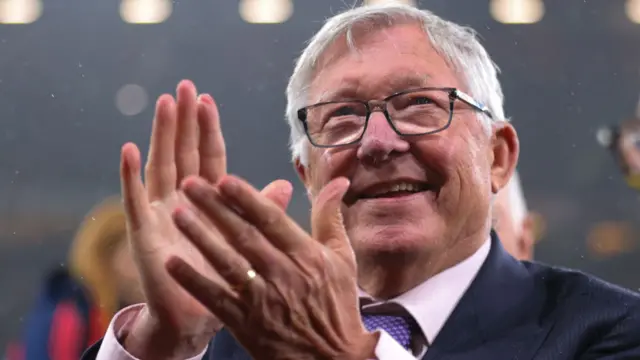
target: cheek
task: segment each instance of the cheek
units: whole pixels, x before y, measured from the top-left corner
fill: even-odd
[[[623,155],[629,167],[631,167],[632,172],[636,173],[636,172],[640,171],[640,150],[634,146],[630,146],[630,147],[624,150],[623,151]]]
[[[430,170],[443,177],[441,180],[449,181],[456,172],[460,161],[460,156],[459,151],[460,145],[448,138],[444,137],[428,138],[419,140],[412,144],[411,148],[416,160]]]
[[[457,137],[454,146],[452,150],[455,154],[455,160],[451,162],[455,165],[460,178],[462,186],[478,186],[489,182],[490,174],[490,165],[487,157],[488,154],[486,150],[490,145],[485,137],[479,137],[478,133],[470,131],[468,128],[461,136]],[[482,131],[479,127],[476,131]]]
[[[479,191],[484,193],[484,189],[490,189],[489,174],[489,169],[485,151],[481,151],[484,145],[479,137],[470,133],[469,129],[452,127],[447,134],[443,133],[441,137],[422,140],[414,145],[417,150],[416,155],[421,163],[425,164],[441,175],[445,181],[438,200],[439,207],[446,213],[459,213],[462,208],[474,208],[480,203],[485,202],[483,196],[479,196]]]
[[[350,178],[350,173],[354,167],[353,165],[356,158],[355,149],[313,149],[309,164],[309,170],[311,178],[311,191],[316,194],[332,179],[341,176]]]

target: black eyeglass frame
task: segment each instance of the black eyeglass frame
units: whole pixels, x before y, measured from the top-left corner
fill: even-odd
[[[387,121],[396,134],[407,137],[422,136],[428,135],[440,132],[447,129],[450,125],[452,121],[455,101],[459,100],[470,106],[475,110],[483,113],[491,119],[493,119],[493,115],[487,107],[470,96],[456,88],[446,87],[423,87],[410,89],[395,93],[381,100],[371,100],[367,101],[357,100],[347,100],[322,102],[310,105],[297,110],[297,115],[298,119],[302,124],[308,139],[313,146],[321,148],[332,148],[353,145],[360,142],[366,131],[371,114],[375,111],[381,111],[384,115]],[[393,123],[387,110],[387,105],[389,101],[398,96],[419,91],[442,91],[448,93],[449,101],[449,118],[446,124],[441,128],[423,133],[411,134],[406,134],[399,131]],[[323,145],[315,143],[309,132],[307,120],[308,111],[319,106],[337,103],[358,103],[364,105],[366,109],[365,122],[361,133],[359,137],[352,141],[347,143],[334,145]]]

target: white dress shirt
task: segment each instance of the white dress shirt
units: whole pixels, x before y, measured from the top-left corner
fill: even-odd
[[[393,303],[401,305],[413,316],[426,339],[426,343],[420,351],[418,358],[422,358],[428,349],[428,344],[432,343],[444,325],[446,321],[474,279],[488,255],[492,241],[488,239],[474,254],[452,267],[436,275],[414,288],[396,298],[385,301],[380,301],[372,298],[364,292],[360,292],[360,297],[372,300],[361,308],[366,309],[372,309],[388,303]],[[145,304],[138,304],[126,308],[117,313],[112,320],[103,341],[96,360],[139,360],[127,352],[120,343],[116,336],[129,321],[135,317]],[[377,360],[414,360],[417,358],[407,351],[384,330],[380,330],[380,337],[375,352]],[[187,360],[202,360],[206,350],[200,354]]]

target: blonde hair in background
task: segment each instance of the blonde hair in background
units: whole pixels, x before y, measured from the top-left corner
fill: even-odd
[[[519,175],[517,171],[515,171],[510,180],[505,190],[509,192],[509,197],[511,212],[510,212],[513,220],[516,224],[521,225],[524,221],[527,215],[528,210],[521,183]]]
[[[114,250],[121,242],[126,241],[126,227],[125,214],[119,197],[110,197],[95,206],[87,215],[77,231],[71,247],[69,259],[69,269],[72,275],[81,280],[84,285],[88,288],[96,305],[101,309],[103,323],[107,324],[118,309],[118,302],[117,289],[113,273],[109,268],[109,262]]]

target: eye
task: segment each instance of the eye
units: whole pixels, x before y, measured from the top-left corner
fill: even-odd
[[[408,105],[410,106],[413,105],[426,105],[434,103],[430,98],[423,96],[416,96],[411,98]]]
[[[330,113],[330,117],[336,117],[354,115],[358,113],[358,110],[354,107],[356,106],[349,105],[345,105],[339,107],[335,109]]]
[[[408,109],[414,107],[422,108],[423,107],[430,107],[436,104],[434,97],[430,93],[426,91],[418,92],[404,94],[397,97],[392,100],[392,104],[393,108],[399,110]]]

